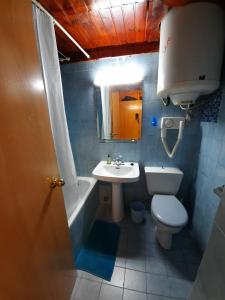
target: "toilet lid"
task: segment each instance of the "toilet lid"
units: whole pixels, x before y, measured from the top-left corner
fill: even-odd
[[[152,200],[151,209],[152,212],[157,219],[164,224],[169,226],[178,227],[183,226],[187,223],[188,219],[188,216],[186,211],[183,205],[182,204],[175,196],[171,195],[154,195]]]

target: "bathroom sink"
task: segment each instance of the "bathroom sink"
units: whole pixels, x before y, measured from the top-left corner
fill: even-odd
[[[112,221],[116,222],[120,222],[124,216],[124,208],[122,188],[122,183],[130,183],[135,182],[139,180],[139,167],[138,163],[125,162],[125,163],[118,165],[113,163],[109,164],[105,161],[101,161],[96,167],[93,171],[92,174],[95,178],[102,181],[111,182],[112,184]]]
[[[112,163],[108,165],[106,161],[101,161],[96,167],[93,171],[92,173],[95,178],[99,180],[104,181],[115,183],[125,183],[134,182],[138,181],[139,177],[139,167],[138,163],[125,162],[124,164],[118,166]]]

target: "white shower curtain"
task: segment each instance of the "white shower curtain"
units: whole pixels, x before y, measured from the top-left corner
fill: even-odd
[[[65,180],[65,185],[63,189],[64,198],[67,216],[69,218],[75,207],[78,196],[78,186],[75,165],[72,152],[69,136],[64,104],[60,68],[58,58],[57,47],[53,22],[53,20],[33,4],[33,14],[34,18],[37,41],[39,48],[40,57],[41,61],[48,107],[52,131],[58,164],[61,177]]]

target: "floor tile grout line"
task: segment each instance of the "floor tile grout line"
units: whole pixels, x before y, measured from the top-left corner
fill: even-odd
[[[163,296],[158,294],[152,293],[147,293],[147,295],[151,295],[160,296],[170,299],[174,299],[183,300],[187,300],[184,298],[180,298],[167,296]]]
[[[123,290],[125,288],[125,284],[126,274],[126,269],[125,267],[124,275],[123,286]]]
[[[101,291],[103,283],[102,281],[101,283],[98,296],[98,300],[100,299]]]
[[[144,292],[142,291],[136,290],[129,288],[125,287],[127,288],[122,289],[125,290],[127,290],[135,292],[146,295],[152,295],[164,297],[170,299],[177,299],[181,300],[179,299],[185,300],[185,298],[180,298],[168,296],[162,294],[149,292],[148,291]]]
[[[124,292],[125,288],[123,288],[122,296],[122,300],[124,299]]]
[[[125,285],[126,271],[126,267],[124,273],[123,287],[122,300],[124,299],[124,293]],[[126,261],[125,264],[126,266]]]

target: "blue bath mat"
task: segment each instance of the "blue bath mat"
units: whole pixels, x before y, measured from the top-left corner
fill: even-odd
[[[120,227],[116,224],[106,222],[98,220],[96,220],[93,226],[86,242],[78,254],[76,261],[76,268],[85,271],[109,281],[111,279],[115,263],[120,232]]]

